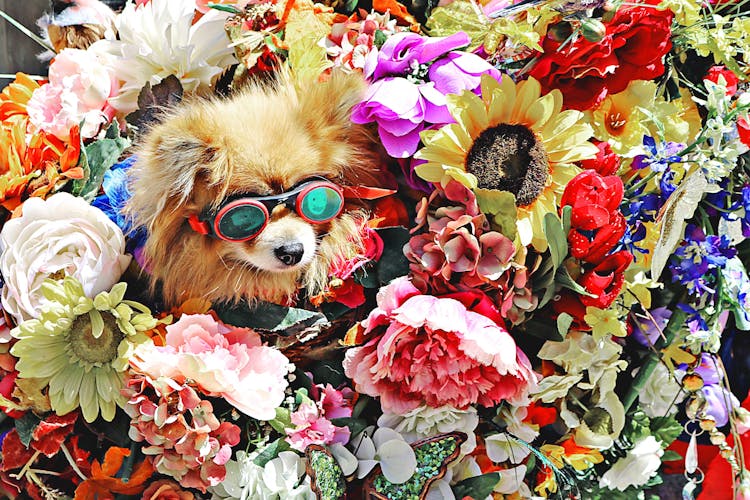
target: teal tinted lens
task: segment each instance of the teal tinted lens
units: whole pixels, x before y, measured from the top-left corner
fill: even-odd
[[[313,189],[306,193],[300,204],[300,209],[303,216],[314,222],[323,222],[334,218],[340,211],[343,204],[343,200],[340,194],[335,190],[326,186],[320,186]]]
[[[262,229],[266,220],[265,212],[259,207],[252,205],[240,205],[229,210],[223,215],[218,224],[218,229],[221,235],[229,239],[237,240],[247,238],[255,234]]]

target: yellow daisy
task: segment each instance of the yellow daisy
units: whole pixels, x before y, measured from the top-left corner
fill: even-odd
[[[562,111],[563,98],[558,89],[542,96],[540,84],[533,78],[515,84],[508,75],[498,81],[488,75],[483,75],[481,84],[482,98],[466,90],[461,95],[447,95],[448,109],[456,122],[435,130],[422,132],[422,142],[426,145],[414,156],[427,162],[416,167],[416,174],[430,182],[441,182],[446,176],[458,180],[468,187],[512,192],[516,198],[518,229],[523,244],[532,244],[539,252],[548,249],[543,230],[543,219],[546,212],[557,213],[559,200],[566,185],[581,170],[573,163],[586,159],[594,158],[598,149],[587,140],[594,134],[592,128],[582,121],[583,113],[575,110]]]
[[[61,282],[47,279],[42,286],[42,292],[49,302],[43,305],[40,318],[22,322],[11,334],[19,340],[9,351],[19,359],[16,365],[20,378],[34,378],[49,386],[50,407],[58,414],[67,414],[80,406],[84,419],[92,423],[100,414],[105,421],[113,421],[117,405],[124,406],[125,400],[121,393],[129,358],[137,345],[152,340],[144,333],[158,324],[144,305],[123,299],[126,288],[126,283],[117,283],[110,292],[102,292],[93,299],[86,297],[82,285],[72,277],[67,277]]]

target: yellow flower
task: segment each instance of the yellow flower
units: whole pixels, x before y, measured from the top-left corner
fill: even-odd
[[[123,299],[126,288],[126,283],[117,283],[110,292],[102,292],[93,299],[86,297],[82,285],[72,277],[67,277],[61,282],[47,279],[42,286],[45,297],[49,302],[42,306],[41,318],[23,322],[11,332],[18,340],[10,352],[19,359],[16,365],[20,379],[36,378],[49,387],[49,398],[52,409],[59,414],[69,413],[80,406],[84,419],[92,423],[100,414],[105,421],[113,421],[117,405],[124,405],[125,399],[121,393],[124,383],[124,373],[129,365],[129,360],[135,347],[151,340],[144,332],[155,327],[157,322],[143,305]]]
[[[651,81],[636,80],[631,82],[625,90],[617,94],[607,96],[595,110],[586,112],[587,117],[594,130],[594,134],[597,139],[609,142],[614,152],[620,155],[628,155],[633,156],[639,152],[632,149],[642,146],[643,136],[649,132],[645,125],[646,117],[643,111],[652,108],[655,98],[655,86]]]
[[[539,251],[546,250],[547,244],[543,229],[543,218],[546,213],[557,213],[559,201],[566,184],[581,170],[573,163],[595,157],[597,148],[588,141],[594,131],[589,125],[582,122],[583,114],[575,110],[562,111],[563,97],[557,89],[542,96],[540,84],[533,77],[516,85],[508,75],[498,81],[488,75],[483,75],[481,84],[482,98],[466,90],[461,95],[447,95],[448,109],[456,122],[436,130],[422,132],[423,147],[414,157],[427,161],[415,169],[420,177],[430,182],[442,182],[446,176],[457,180],[472,189],[478,188],[512,192],[516,198],[518,231],[524,244],[532,244]]]
[[[609,335],[620,337],[625,337],[627,334],[625,323],[619,319],[621,313],[616,309],[601,309],[590,306],[586,308],[586,312],[584,319],[592,329],[592,335],[596,341]]]

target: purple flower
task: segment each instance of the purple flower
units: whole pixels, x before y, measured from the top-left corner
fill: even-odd
[[[466,90],[479,92],[481,74],[489,74],[499,79],[500,73],[487,62],[474,54],[453,51],[470,43],[469,37],[463,31],[447,37],[439,38],[424,37],[414,33],[397,33],[388,38],[377,53],[373,52],[365,62],[364,75],[373,81],[363,101],[353,108],[352,121],[359,124],[377,122],[379,135],[388,154],[396,158],[406,158],[414,154],[418,146],[421,132],[432,124],[444,124],[452,121],[446,105],[445,95]]]
[[[643,139],[643,144],[646,154],[635,156],[632,163],[632,168],[637,169],[641,169],[649,166],[653,172],[662,172],[667,169],[669,163],[679,162],[681,158],[679,154],[685,147],[683,144],[671,142],[662,142],[657,145],[654,138],[646,135]]]
[[[741,195],[741,204],[744,209],[744,215],[741,220],[742,233],[746,238],[750,238],[750,185],[745,185],[742,190]]]
[[[650,346],[655,344],[669,321],[672,311],[665,307],[659,307],[650,311],[650,316],[645,316],[637,315],[635,321],[632,336],[636,341],[645,346]]]
[[[679,282],[686,286],[691,294],[698,295],[702,292],[712,295],[716,292],[713,287],[717,280],[717,274],[725,265],[728,260],[736,255],[736,250],[727,236],[706,235],[700,228],[691,224],[686,228],[684,244],[676,249],[669,265],[674,282]]]

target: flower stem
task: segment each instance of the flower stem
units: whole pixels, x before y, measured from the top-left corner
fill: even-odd
[[[126,459],[123,468],[121,479],[123,483],[127,483],[129,481],[135,461],[135,457],[138,451],[138,445],[135,441],[131,441],[130,450],[130,454]]]
[[[668,323],[663,332],[664,336],[655,342],[655,349],[649,353],[645,361],[638,372],[622,401],[626,414],[634,403],[648,379],[649,379],[660,360],[660,351],[671,343],[689,315],[681,309],[674,307],[672,316],[670,318]]]

